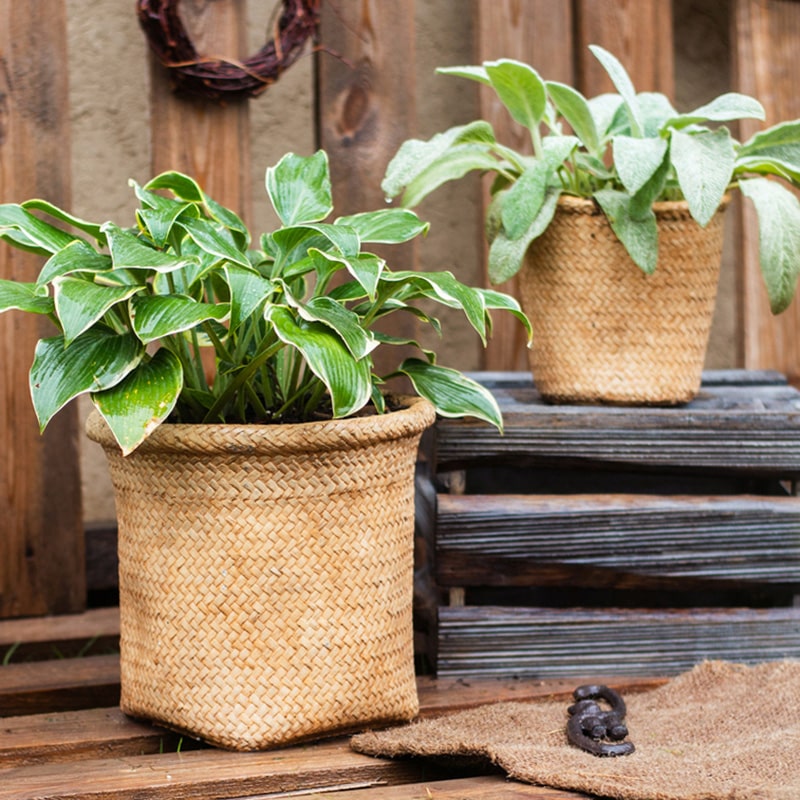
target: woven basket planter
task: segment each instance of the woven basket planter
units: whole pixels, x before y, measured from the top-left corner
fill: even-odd
[[[608,221],[591,200],[562,196],[555,218],[544,234],[530,245],[520,276],[521,302],[535,329],[529,361],[539,394],[551,402],[673,405],[691,401],[699,388],[717,292],[723,240],[723,214],[719,212],[704,229],[691,218],[685,202],[659,203],[654,206],[659,228],[658,267],[649,277],[635,265],[611,229]]]
[[[413,398],[403,410],[381,415],[294,425],[162,425],[132,454],[123,458],[102,418],[95,411],[87,423],[88,436],[104,446],[114,483],[119,530],[122,710],[128,713],[233,750],[256,750],[372,724],[411,719],[418,711],[413,659],[412,603],[413,581],[414,470],[419,438],[436,416],[429,402]]]

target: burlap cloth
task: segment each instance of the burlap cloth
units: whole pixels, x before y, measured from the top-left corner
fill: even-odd
[[[379,732],[369,732],[353,737],[352,747],[359,752],[383,756],[482,756],[499,765],[513,778],[535,784],[627,800],[800,800],[800,661],[783,661],[749,667],[716,661],[705,662],[654,690],[626,696],[628,711],[626,720],[636,751],[632,755],[614,758],[593,756],[570,745],[566,738],[567,702],[508,702],[492,704]]]

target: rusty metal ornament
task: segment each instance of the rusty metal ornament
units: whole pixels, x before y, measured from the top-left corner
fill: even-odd
[[[624,721],[627,705],[617,692],[604,685],[583,685],[574,690],[573,696],[576,702],[568,708],[569,718],[567,725],[567,737],[572,744],[597,756],[620,756],[632,754],[635,749],[631,741],[622,741],[629,733]],[[609,709],[604,709],[597,703],[599,699],[608,704]]]
[[[320,0],[283,0],[274,25],[273,36],[258,52],[242,61],[198,54],[178,14],[179,0],[137,0],[137,13],[140,24],[154,53],[169,72],[172,85],[175,91],[220,102],[257,96],[278,79],[284,70],[293,64],[301,54],[308,39],[314,37],[318,28]]]

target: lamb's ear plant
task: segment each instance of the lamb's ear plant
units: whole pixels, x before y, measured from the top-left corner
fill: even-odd
[[[72,399],[88,392],[126,455],[163,422],[212,423],[229,422],[256,423],[291,422],[354,415],[370,403],[385,412],[384,381],[401,374],[445,416],[472,415],[501,427],[500,411],[490,393],[460,372],[438,365],[433,352],[419,348],[420,358],[407,358],[386,376],[374,373],[374,350],[417,343],[386,334],[381,325],[390,314],[410,314],[439,332],[439,322],[430,312],[431,302],[462,310],[483,341],[490,330],[490,310],[508,310],[529,326],[516,301],[499,292],[465,286],[449,272],[392,271],[381,258],[361,248],[367,243],[404,243],[426,232],[428,225],[407,209],[389,208],[334,219],[328,159],[323,150],[307,158],[289,154],[266,172],[266,190],[282,225],[255,242],[239,217],[210,198],[192,178],[176,172],[163,173],[143,186],[130,182],[139,202],[132,227],[85,222],[42,200],[0,206],[0,237],[13,246],[48,257],[35,282],[0,281],[0,311],[13,309],[49,317],[55,325],[54,335],[39,340],[30,372],[30,392],[41,429]]]
[[[491,88],[515,121],[529,130],[534,155],[523,155],[498,142],[489,123],[481,121],[454,127],[425,141],[411,139],[403,144],[389,166],[382,187],[390,198],[402,194],[402,205],[412,208],[441,184],[475,171],[496,173],[487,220],[490,279],[497,284],[512,277],[520,269],[527,247],[549,227],[561,193],[595,200],[634,262],[648,275],[657,268],[658,240],[653,202],[664,200],[685,200],[694,219],[705,227],[730,191],[738,188],[755,205],[760,229],[760,262],[773,313],[783,312],[793,298],[800,265],[800,202],[781,181],[800,188],[800,120],[780,123],[740,144],[724,124],[741,119],[765,119],[764,109],[755,98],[729,92],[688,113],[678,113],[663,93],[637,93],[622,64],[610,53],[599,46],[589,46],[618,91],[588,99],[570,85],[543,80],[532,66],[510,59],[484,62],[481,66],[442,68],[439,73],[475,80]]]

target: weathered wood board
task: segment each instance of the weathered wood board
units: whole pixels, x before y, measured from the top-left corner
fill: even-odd
[[[753,663],[800,656],[800,608],[659,610],[522,608],[486,606],[440,607],[438,669],[439,677],[483,677],[515,675],[545,679],[613,672],[620,675],[676,675],[705,659],[720,659],[743,663]]]

